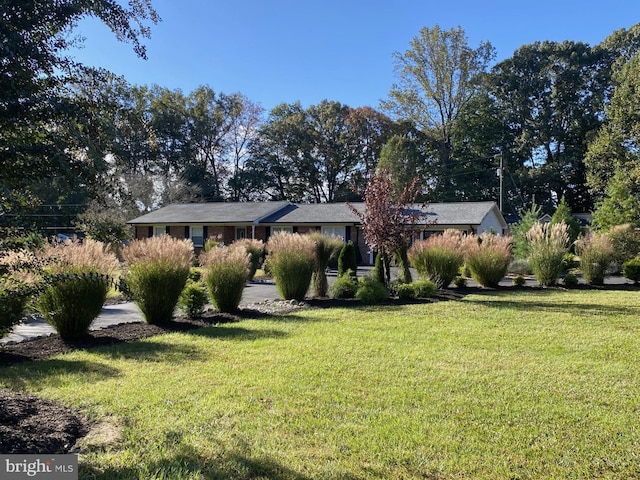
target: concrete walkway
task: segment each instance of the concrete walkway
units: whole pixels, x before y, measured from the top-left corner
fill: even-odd
[[[116,304],[104,306],[101,313],[91,325],[90,330],[99,330],[116,324],[142,322],[142,315],[138,307],[132,302],[125,302]],[[34,315],[21,324],[16,325],[8,335],[0,339],[0,345],[15,343],[36,338],[48,336],[55,333],[54,329],[43,319]],[[252,282],[244,288],[241,306],[269,299],[270,300],[279,298],[274,282]]]

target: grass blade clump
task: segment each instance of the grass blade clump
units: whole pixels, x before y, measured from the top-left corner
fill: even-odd
[[[580,268],[586,283],[592,285],[603,285],[606,272],[614,257],[614,248],[607,234],[591,234],[581,239],[576,242],[577,252],[580,257]]]
[[[265,251],[265,246],[262,240],[245,238],[235,241],[232,245],[233,248],[242,248],[246,253],[250,255],[249,271],[248,276],[248,281],[251,281],[254,277],[256,272],[261,265]]]
[[[180,240],[167,235],[163,235],[134,241],[122,249],[122,255],[127,265],[127,269],[124,278],[130,296],[140,309],[146,322],[150,324],[158,324],[165,323],[171,320],[180,295],[185,286],[193,260],[193,245],[191,240]]]
[[[30,252],[23,250],[9,251],[0,252],[0,338],[6,335],[12,327],[22,320],[26,304],[37,289],[37,278],[33,271],[38,264],[36,257]]]
[[[531,268],[539,284],[543,286],[548,286],[555,285],[564,268],[563,263],[564,254],[569,251],[569,241],[568,228],[565,223],[550,224],[537,222],[527,233],[526,236],[530,243],[530,255],[529,259]]]
[[[340,237],[334,236],[326,236],[319,232],[309,234],[309,238],[315,243],[315,267],[312,276],[312,286],[315,297],[326,297],[329,287],[326,274],[326,270],[330,262],[337,257],[344,243]]]
[[[217,310],[228,313],[237,311],[244,289],[249,277],[250,267],[250,256],[244,248],[237,248],[215,247],[200,256],[200,262],[205,268],[205,281],[212,301]]]
[[[309,237],[285,232],[279,232],[271,236],[267,244],[268,260],[269,268],[275,278],[276,286],[281,296],[287,300],[293,299],[300,300],[304,299],[310,285],[315,263],[315,243]]]
[[[461,248],[462,242],[462,232],[450,229],[445,231],[442,235],[434,235],[425,240],[415,242],[409,250],[408,255],[410,262],[417,271],[421,278],[432,281],[439,288],[445,288],[455,279],[464,260],[464,255]]]
[[[467,237],[464,243],[465,257],[465,265],[469,270],[473,279],[479,284],[484,287],[493,288],[497,287],[500,281],[505,275],[509,267],[511,260],[511,243],[509,238],[499,236],[492,234],[484,233],[478,236],[474,235]]]
[[[91,239],[86,239],[81,243],[74,241],[69,241],[62,244],[49,244],[42,253],[47,263],[44,289],[39,296],[36,303],[37,308],[47,322],[52,325],[61,337],[66,340],[72,340],[85,334],[96,317],[100,314],[115,274],[119,267],[119,261],[108,245]]]

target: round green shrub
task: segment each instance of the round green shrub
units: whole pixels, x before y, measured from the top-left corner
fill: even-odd
[[[196,282],[189,279],[178,300],[178,306],[186,316],[192,319],[200,317],[204,311],[204,308],[209,300],[206,286],[201,282]]]
[[[330,298],[338,299],[351,298],[355,297],[358,287],[358,281],[351,275],[351,271],[349,270],[344,274],[338,277],[329,289],[329,294]]]
[[[562,265],[563,271],[568,271],[572,269],[578,268],[580,266],[580,262],[578,257],[572,253],[569,252],[564,255],[562,261]]]
[[[371,276],[360,277],[358,288],[355,297],[363,302],[368,304],[379,303],[388,299],[389,297],[389,293],[385,286],[377,279]]]
[[[579,280],[575,274],[570,273],[564,276],[563,282],[564,286],[568,288],[574,288],[579,285]]]
[[[636,283],[640,282],[640,257],[636,257],[623,263],[622,268],[622,273],[624,277]]]
[[[199,269],[195,267],[191,267],[189,271],[188,281],[189,280],[193,282],[199,282],[202,278],[202,273]]]
[[[428,298],[434,296],[437,292],[438,288],[434,283],[429,280],[423,280],[416,280],[410,284],[413,290],[414,294],[414,298]]]
[[[44,318],[64,340],[71,340],[76,339],[86,334],[93,320],[100,314],[112,282],[109,277],[96,274],[75,274],[73,275],[55,277],[51,280],[49,285],[45,287],[36,302],[37,308]]]
[[[415,298],[415,290],[412,284],[406,283],[400,283],[394,286],[395,294],[399,299],[411,299]]]
[[[525,285],[526,283],[526,278],[521,275],[517,275],[519,276],[514,277],[512,281],[512,285],[520,287]]]
[[[465,288],[467,285],[467,278],[463,276],[457,276],[454,280],[454,285],[458,288]]]

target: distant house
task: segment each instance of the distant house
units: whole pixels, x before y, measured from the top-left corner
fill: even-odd
[[[279,202],[256,202],[172,204],[129,221],[129,225],[135,226],[135,238],[144,238],[166,234],[179,238],[190,238],[197,249],[203,247],[206,239],[213,237],[221,239],[227,245],[240,238],[253,238],[265,241],[275,232],[282,231],[301,233],[320,231],[324,234],[341,236],[345,241],[353,241],[358,247],[364,263],[370,263],[372,259],[362,232],[360,219],[346,203],[318,204],[299,204],[283,201]],[[416,235],[420,238],[451,228],[470,233],[494,232],[500,235],[506,231],[507,225],[495,202],[431,203],[422,212],[430,225],[416,225]],[[365,211],[365,203],[352,203],[353,207],[359,211]],[[413,205],[414,209],[421,210],[420,205]]]

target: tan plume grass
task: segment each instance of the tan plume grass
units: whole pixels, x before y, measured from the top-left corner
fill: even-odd
[[[540,285],[547,286],[554,285],[562,272],[563,268],[563,258],[569,249],[569,238],[568,227],[564,222],[552,224],[536,222],[526,234],[526,237],[530,244],[530,257],[529,259],[532,270],[537,280]]]
[[[472,277],[476,282],[485,287],[493,288],[497,287],[501,279],[505,276],[512,257],[512,247],[510,238],[489,233],[483,233],[479,235],[470,235],[464,241],[465,263],[470,272]]]
[[[436,284],[437,288],[444,288],[448,286],[458,274],[459,270],[463,263],[464,259],[462,248],[463,237],[462,232],[452,229],[448,229],[442,234],[433,235],[424,240],[415,242],[410,248],[408,252],[408,257],[411,263],[418,273],[424,279],[429,280]]]
[[[242,297],[243,291],[249,276],[251,255],[243,248],[221,247],[215,247],[200,256],[200,262],[205,268],[205,282],[209,290],[210,296],[216,308],[222,312],[233,312],[237,310]]]
[[[614,258],[614,246],[608,234],[591,233],[576,242],[577,252],[580,258],[580,268],[586,283],[594,285],[603,285],[608,267]]]
[[[266,247],[268,254],[267,260],[269,268],[275,277],[276,285],[281,296],[285,299],[291,299],[302,300],[305,296],[310,284],[315,264],[315,254],[316,246],[312,239],[307,236],[283,232],[279,232],[270,237]]]
[[[193,242],[189,239],[177,239],[168,235],[162,235],[160,236],[135,240],[123,248],[121,253],[125,262],[130,265],[142,262],[164,261],[188,268],[193,264],[194,256]]]
[[[94,273],[113,277],[120,268],[120,263],[108,244],[87,238],[82,242],[75,240],[69,240],[64,243],[49,243],[45,248],[43,252],[44,257],[49,265],[49,270],[53,273]]]

